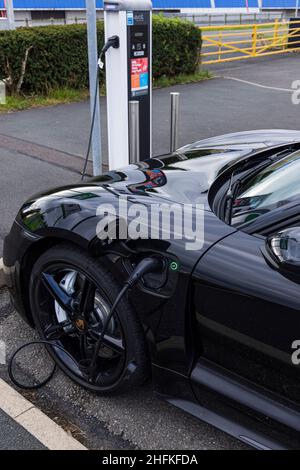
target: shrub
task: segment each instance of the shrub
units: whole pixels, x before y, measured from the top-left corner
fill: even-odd
[[[62,87],[66,87],[80,89],[88,86],[88,69],[86,25],[68,25],[64,26],[52,26],[28,28],[21,28],[14,31],[0,31],[0,79],[5,79],[9,90],[13,93],[18,92],[22,89],[23,93],[34,93],[47,94],[50,90]],[[164,76],[171,77],[181,73],[192,73],[197,69],[199,50],[201,46],[201,31],[191,23],[177,19],[169,19],[154,15],[153,22],[153,75],[155,79]],[[98,22],[98,49],[102,48],[104,40],[104,22]]]
[[[173,77],[179,74],[191,74],[195,72],[199,63],[199,56],[202,42],[200,29],[191,22],[181,20],[178,18],[168,19],[156,14],[153,18],[153,78],[159,78],[163,76]]]

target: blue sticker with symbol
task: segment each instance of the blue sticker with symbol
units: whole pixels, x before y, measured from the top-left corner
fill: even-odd
[[[148,73],[143,73],[141,74],[140,75],[140,86],[141,88],[145,88],[148,87]]]
[[[134,17],[133,12],[127,12],[127,25],[130,26],[134,25]]]

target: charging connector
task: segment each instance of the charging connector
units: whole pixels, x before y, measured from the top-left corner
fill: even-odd
[[[107,41],[102,49],[101,53],[105,54],[110,47],[112,47],[116,49],[120,47],[120,41],[119,36],[115,35],[112,35]]]
[[[162,258],[156,256],[152,256],[154,257],[149,257],[142,259],[134,269],[128,279],[126,283],[131,288],[144,276],[149,273],[155,273],[164,270],[165,264]]]
[[[164,264],[162,259],[152,256],[154,257],[147,257],[142,259],[135,268],[127,280],[124,286],[118,295],[107,317],[100,336],[96,344],[91,362],[88,368],[88,373],[90,382],[94,382],[96,370],[96,363],[102,343],[108,327],[115,312],[121,300],[128,290],[134,287],[137,282],[146,274],[152,272],[156,272],[161,269],[164,269]]]
[[[112,47],[116,49],[118,49],[120,46],[120,41],[119,36],[115,35],[109,38],[105,44],[102,49],[99,57],[98,64],[99,68],[103,70],[104,66],[103,58],[106,52]]]

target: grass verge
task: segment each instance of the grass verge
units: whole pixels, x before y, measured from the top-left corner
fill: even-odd
[[[23,96],[8,96],[5,104],[0,104],[0,113],[24,110],[30,108],[51,106],[61,104],[84,101],[89,97],[89,92],[87,89],[77,90],[66,88],[51,91],[47,96],[43,96],[37,95],[25,97]],[[189,75],[181,74],[173,78],[163,77],[153,81],[153,88],[160,88],[183,84],[193,83],[212,78],[212,74],[208,70],[203,70]],[[101,95],[105,95],[105,88],[101,85]]]
[[[31,96],[7,96],[5,104],[0,104],[0,113],[6,112],[23,110],[36,107],[40,107],[51,106],[55,105],[82,101],[88,98],[89,94],[87,89],[78,90],[63,88],[64,89],[53,90],[46,96],[35,95]]]
[[[154,88],[160,88],[172,86],[176,85],[194,83],[209,79],[213,77],[213,74],[207,70],[202,70],[193,74],[180,74],[176,76],[171,78],[169,77],[162,77],[156,80],[154,80],[153,85]]]

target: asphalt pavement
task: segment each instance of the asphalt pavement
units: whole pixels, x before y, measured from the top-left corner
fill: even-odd
[[[299,129],[299,106],[292,105],[290,93],[273,89],[261,88],[257,86],[222,78],[224,76],[246,80],[269,87],[291,89],[292,81],[300,79],[299,54],[291,54],[283,57],[250,59],[241,63],[220,64],[209,68],[218,78],[198,83],[154,90],[153,97],[153,154],[158,155],[169,151],[170,118],[170,91],[177,91],[181,93],[180,116],[180,145],[215,135],[245,130],[271,128]],[[82,157],[86,152],[90,126],[89,103],[83,102],[6,114],[0,114],[0,147],[2,134],[10,136]],[[103,159],[107,164],[106,98],[101,98],[101,113],[103,148]]]
[[[0,411],[0,429],[6,431],[0,433],[0,450],[43,450],[48,449],[43,445],[33,436],[21,426],[14,420],[1,410]]]
[[[52,419],[35,406],[33,403],[23,396],[26,392],[23,389],[23,395],[11,387],[7,382],[0,378],[0,450],[40,450],[44,449],[55,450],[86,450],[86,447],[74,437],[76,430],[66,420],[60,425],[56,422],[59,418]],[[1,369],[3,372],[3,367],[1,364]]]
[[[291,82],[300,78],[299,55],[292,54],[287,57],[250,62],[243,64],[214,68],[217,78],[199,83],[154,91],[153,100],[154,125],[153,144],[155,155],[167,152],[169,144],[169,91],[181,91],[180,145],[216,135],[244,130],[274,128],[300,129],[300,107],[292,104]],[[161,401],[153,395],[150,383],[138,390],[133,394],[111,397],[97,397],[76,386],[59,373],[51,383],[33,397],[47,413],[51,403],[51,412],[69,421],[84,434],[90,448],[104,449],[131,448],[156,449],[242,449],[246,447],[223,433],[197,420]],[[86,150],[89,126],[89,104],[85,102],[0,115],[0,258],[2,250],[2,239],[8,231],[21,203],[33,193],[55,186],[60,186],[79,181],[79,168]],[[8,354],[19,344],[33,337],[33,332],[17,315],[9,304],[6,289],[0,289],[0,339],[6,341]],[[105,99],[101,99],[104,162],[107,162]],[[5,416],[0,415],[0,425],[10,426]],[[7,379],[5,371],[0,371],[0,375]],[[19,445],[16,436],[15,445]],[[6,445],[0,442],[0,448]]]
[[[0,258],[2,255],[3,239],[8,231],[20,206],[24,201],[35,193],[43,191],[52,186],[60,186],[69,184],[79,180],[79,175],[54,165],[41,161],[18,152],[13,151],[2,148],[0,142],[0,212],[1,216],[0,227]]]

